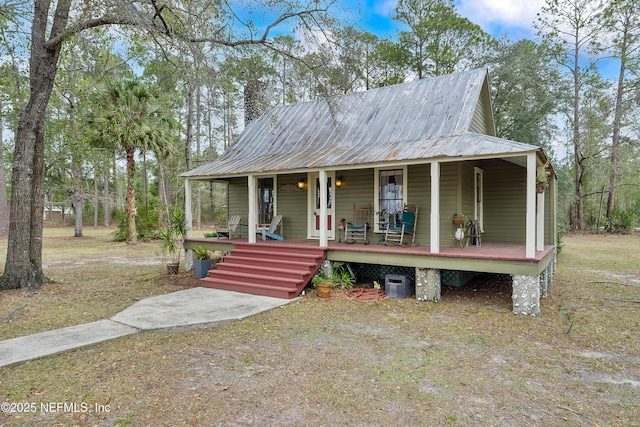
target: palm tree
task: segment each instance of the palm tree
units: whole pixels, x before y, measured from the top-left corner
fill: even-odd
[[[104,148],[121,149],[125,151],[127,166],[127,192],[126,199],[127,205],[128,243],[137,243],[137,234],[135,218],[136,214],[136,204],[134,188],[135,168],[135,154],[137,149],[141,152],[153,151],[157,153],[166,152],[173,147],[174,135],[172,131],[174,127],[174,121],[168,110],[161,105],[156,87],[136,79],[107,83],[106,87],[97,95],[95,111],[86,117],[90,135],[90,141],[92,145]]]

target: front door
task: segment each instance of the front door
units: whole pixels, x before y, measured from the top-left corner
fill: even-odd
[[[319,172],[308,173],[309,191],[309,234],[310,238],[320,238],[320,187]],[[335,213],[333,189],[333,184],[335,176],[335,172],[327,172],[327,233],[329,239],[335,239]]]

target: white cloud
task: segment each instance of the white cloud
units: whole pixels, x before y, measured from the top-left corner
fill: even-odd
[[[396,0],[384,0],[380,1],[375,1],[373,7],[375,13],[381,16],[388,16],[392,14],[397,5],[398,1]]]
[[[506,27],[533,28],[533,23],[536,15],[544,4],[545,0],[458,0],[456,3],[460,14],[466,17],[487,31],[497,26]]]

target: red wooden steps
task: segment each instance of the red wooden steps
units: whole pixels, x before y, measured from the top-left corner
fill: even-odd
[[[217,264],[215,270],[210,270],[207,277],[201,279],[202,286],[206,287],[267,296],[289,299],[297,297],[311,279],[326,257],[325,251],[317,248],[290,248],[286,246],[262,248],[248,244],[238,244],[228,255],[224,257],[222,262]]]

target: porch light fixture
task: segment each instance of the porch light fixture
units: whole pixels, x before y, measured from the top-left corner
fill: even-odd
[[[304,189],[305,185],[305,183],[304,179],[302,179],[297,182],[297,187],[300,189]]]
[[[342,177],[337,177],[336,181],[335,182],[336,187],[341,187],[343,182]]]

